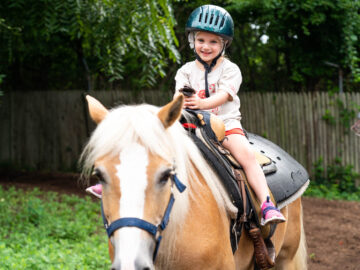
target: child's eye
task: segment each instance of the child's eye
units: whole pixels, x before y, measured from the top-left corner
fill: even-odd
[[[197,38],[197,41],[202,43],[203,41],[204,43],[204,40],[199,38],[198,40]]]
[[[211,43],[213,44],[217,44],[218,42],[216,40],[212,40]]]

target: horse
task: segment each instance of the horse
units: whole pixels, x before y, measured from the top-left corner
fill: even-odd
[[[183,107],[184,97],[180,95],[162,108],[147,104],[135,105],[123,105],[108,111],[98,100],[90,96],[86,97],[91,118],[97,125],[83,151],[80,160],[83,167],[82,174],[88,178],[92,173],[98,177],[103,187],[102,200],[103,219],[109,235],[109,253],[113,270],[161,270],[206,269],[237,270],[254,269],[254,248],[249,236],[243,231],[234,255],[230,243],[230,220],[237,215],[237,210],[231,202],[216,174],[206,161],[179,122]],[[307,257],[301,197],[280,210],[286,218],[286,222],[279,224],[272,238],[276,252],[276,269],[296,270],[307,269]]]

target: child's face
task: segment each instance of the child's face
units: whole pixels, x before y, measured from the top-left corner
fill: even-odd
[[[196,52],[200,57],[200,58],[208,64],[210,64],[215,57],[218,56],[221,51],[223,47],[222,41],[219,36],[216,35],[211,33],[205,32],[200,32],[196,35],[195,42],[195,48]]]

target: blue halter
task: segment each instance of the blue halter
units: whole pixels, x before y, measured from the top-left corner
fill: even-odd
[[[120,218],[110,224],[109,225],[104,213],[102,199],[101,202],[101,211],[103,222],[109,238],[110,238],[113,233],[117,230],[123,227],[136,227],[146,231],[150,233],[154,237],[156,244],[155,249],[153,255],[153,261],[155,261],[158,251],[160,244],[162,238],[161,233],[166,227],[170,219],[170,215],[175,199],[172,192],[170,198],[161,223],[157,226],[142,219],[131,217]],[[181,194],[187,187],[177,178],[176,174],[172,174],[171,180],[175,185]]]

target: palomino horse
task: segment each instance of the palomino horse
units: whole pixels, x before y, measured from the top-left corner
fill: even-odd
[[[254,269],[253,244],[245,232],[242,233],[238,249],[233,256],[230,241],[229,219],[236,214],[236,208],[232,205],[217,176],[205,160],[178,121],[183,107],[183,96],[181,95],[161,109],[150,105],[122,106],[109,111],[94,98],[87,96],[91,118],[98,124],[83,152],[81,159],[84,165],[83,174],[88,176],[92,170],[100,179],[103,186],[102,201],[103,217],[106,223],[113,228],[108,228],[109,240],[109,251],[112,262],[112,269],[123,270],[144,270],[217,269],[221,270],[234,269]],[[272,238],[276,251],[276,269],[307,269],[305,241],[302,216],[302,207],[300,198],[281,210],[288,221],[278,225],[275,233]],[[160,234],[163,240],[158,246]],[[158,227],[165,222],[168,226]]]

